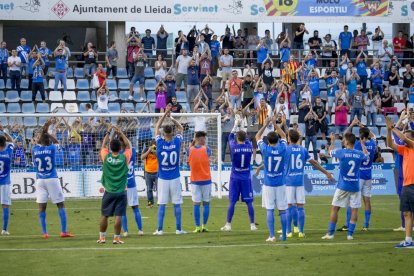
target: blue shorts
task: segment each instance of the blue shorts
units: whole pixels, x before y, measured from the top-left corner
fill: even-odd
[[[249,202],[253,202],[254,196],[250,177],[248,180],[235,179],[231,178],[230,177],[229,192],[229,201],[233,203],[239,201],[241,194],[241,201],[244,202],[248,203]]]
[[[134,86],[134,85],[138,80],[140,85],[140,86],[144,86],[144,82],[145,80],[144,76],[134,75],[131,81],[130,86]]]

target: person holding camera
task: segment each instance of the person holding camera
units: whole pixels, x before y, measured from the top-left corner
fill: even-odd
[[[153,190],[157,187],[158,177],[158,162],[156,154],[156,144],[155,140],[151,140],[150,145],[146,148],[143,151],[141,158],[144,162],[144,176],[147,188],[147,195],[148,205],[151,209],[154,204]]]

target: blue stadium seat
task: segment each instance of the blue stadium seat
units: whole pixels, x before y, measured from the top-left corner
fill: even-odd
[[[319,82],[319,89],[325,89],[323,90],[327,89],[326,81],[324,79],[320,79]]]
[[[376,125],[380,127],[384,127],[386,125],[385,123],[385,119],[384,115],[380,114],[378,114],[377,117],[376,121]]]
[[[127,110],[129,113],[132,109],[133,112],[135,110],[134,105],[134,104],[129,102],[127,103],[122,103],[121,108]]]
[[[186,93],[184,92],[177,92],[176,95],[177,97],[177,101],[181,103],[183,103],[187,102],[187,100]]]
[[[341,149],[342,147],[342,141],[338,139],[336,140],[335,140],[334,144],[334,148],[337,149]]]
[[[140,99],[140,93],[138,91],[134,91],[136,92],[133,92],[133,100],[136,102],[142,102]]]
[[[377,137],[381,136],[380,135],[377,127],[368,127],[371,132]]]
[[[145,105],[145,103],[141,102],[140,102],[136,104],[136,106],[135,110],[137,113],[141,112],[141,111]],[[144,110],[147,111],[147,109]]]
[[[10,113],[19,113],[21,112],[21,108],[19,103],[9,103],[7,106],[7,112]]]
[[[154,72],[152,67],[146,67],[144,70],[144,77],[147,78],[154,78]]]
[[[89,85],[89,80],[87,79],[78,79],[76,83],[76,88],[79,90],[89,90],[90,86]]]
[[[147,94],[147,100],[151,102],[155,102],[156,98],[155,93],[155,91],[148,91]]]
[[[18,91],[12,90],[10,90],[6,92],[5,102],[19,102],[20,100],[20,99]]]
[[[392,122],[398,122],[399,118],[399,116],[394,114],[390,114],[386,116],[389,117],[394,121]]]
[[[79,111],[80,113],[84,113],[87,112],[86,108],[86,104],[88,103],[80,103],[79,106]]]
[[[146,90],[150,90],[154,91],[156,87],[157,83],[158,82],[154,79],[147,79],[146,78],[145,83],[144,89]]]
[[[128,101],[129,93],[129,91],[120,91],[119,96],[119,97],[121,100],[122,101]]]
[[[39,117],[38,120],[38,125],[41,126],[42,126],[48,121],[49,117]]]
[[[4,126],[7,126],[8,124],[8,118],[6,117],[0,117],[0,124]]]
[[[126,68],[117,68],[117,78],[119,79],[123,79],[128,78],[128,76]]]
[[[80,79],[84,78],[85,74],[84,76],[84,70],[85,69],[81,68],[76,67],[74,73],[74,77],[78,79]]]
[[[353,127],[352,129],[352,133],[357,137],[359,137],[359,127]]]
[[[62,92],[58,91],[50,91],[49,94],[49,100],[52,102],[62,102],[63,100],[62,96]]]
[[[109,90],[117,90],[118,88],[117,89],[117,84],[115,80],[111,79],[107,79],[106,83],[106,87],[107,86]]]
[[[44,88],[45,89],[47,89],[45,90],[49,89],[48,81],[45,79],[43,80]]]
[[[37,102],[42,102],[42,98],[40,92],[37,92],[36,95],[36,99],[35,97],[36,101]],[[45,99],[48,100],[48,93],[45,92]]]
[[[20,88],[23,89],[29,89],[29,80],[24,78],[25,79],[21,79]],[[30,89],[32,89],[31,87]]]
[[[50,112],[49,108],[49,104],[47,103],[38,103],[36,107],[36,112],[39,113],[48,113]]]
[[[73,78],[74,77],[74,73],[72,67],[68,67],[67,72],[66,71],[67,78]]]
[[[108,108],[109,112],[115,113],[119,113],[120,111],[120,104],[118,103],[108,103]]]
[[[54,78],[56,70],[56,68],[52,68],[54,67],[50,68],[49,67],[47,75],[50,77],[48,78]]]
[[[385,127],[381,127],[380,132],[380,136],[379,134],[380,138],[386,138],[387,134],[387,128]]]
[[[325,140],[317,140],[316,145],[317,149],[321,149],[321,146],[324,145],[326,146],[326,150],[328,146],[327,145],[327,141]]]
[[[25,113],[35,113],[35,107],[33,103],[23,103],[22,106],[22,112]]]
[[[21,91],[21,96],[20,94],[21,98],[20,96],[21,101],[26,102],[32,102],[32,91],[24,90],[25,91]]]
[[[0,101],[5,101],[5,98],[4,91],[1,91],[0,89]],[[0,84],[2,82],[0,79]]]
[[[27,127],[34,127],[38,125],[37,120],[37,118],[35,117],[24,117],[23,120],[24,126]]]
[[[5,103],[1,102],[0,103],[0,113],[5,113],[6,111],[6,107]]]
[[[90,102],[91,100],[89,91],[78,91],[77,96],[77,101],[82,102]]]
[[[129,79],[120,79],[118,83],[118,88],[121,90],[129,90],[130,83]]]
[[[25,132],[25,139],[28,139],[29,140],[33,138],[34,128],[27,128]]]
[[[118,101],[119,99],[117,91],[109,91],[109,101],[111,102]]]
[[[7,89],[11,89],[11,80],[9,77],[6,82],[6,87]]]
[[[3,90],[5,89],[5,85],[3,80],[0,80],[0,89]]]

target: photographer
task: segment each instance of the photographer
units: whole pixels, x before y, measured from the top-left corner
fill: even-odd
[[[83,54],[85,58],[84,73],[87,77],[90,77],[95,70],[96,66],[97,63],[96,63],[98,55],[96,49],[96,47],[90,42],[88,42],[86,51]]]
[[[147,188],[147,195],[148,205],[151,209],[154,204],[153,191],[155,186],[156,189],[158,177],[158,162],[156,154],[156,144],[155,140],[152,140],[149,147],[145,148],[142,153],[141,158],[144,162],[144,175]]]

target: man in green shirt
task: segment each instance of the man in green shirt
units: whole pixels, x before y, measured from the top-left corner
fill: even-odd
[[[123,133],[118,126],[113,127],[109,125],[102,144],[100,155],[103,162],[102,175],[101,181],[105,191],[102,200],[100,230],[100,236],[97,242],[101,244],[105,243],[106,231],[108,224],[108,217],[113,216],[115,217],[114,224],[114,235],[113,244],[123,244],[124,242],[120,240],[120,236],[122,221],[122,216],[126,214],[127,196],[126,191],[128,170],[128,166],[132,153],[130,141],[128,139]],[[113,137],[110,142],[110,153],[107,146],[112,127],[115,131],[114,136],[118,138]],[[123,154],[120,154],[121,148],[121,143],[120,138],[126,146]]]

